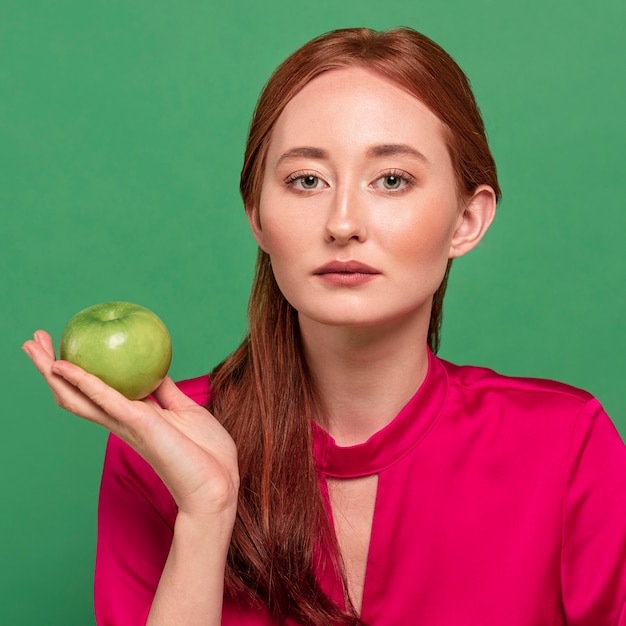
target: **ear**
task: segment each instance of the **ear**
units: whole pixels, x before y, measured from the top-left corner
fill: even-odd
[[[464,202],[450,246],[449,258],[461,257],[471,250],[479,243],[491,224],[495,216],[496,206],[496,196],[492,187],[488,185],[479,185],[470,198]]]
[[[262,228],[258,207],[254,206],[246,206],[245,209],[246,213],[252,233],[257,243],[261,249],[267,252],[264,234]]]

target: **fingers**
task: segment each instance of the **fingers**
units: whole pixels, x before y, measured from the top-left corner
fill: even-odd
[[[51,372],[55,377],[51,385],[57,393],[55,396],[59,405],[63,408],[75,414],[100,424],[118,434],[121,421],[128,425],[142,408],[142,404],[133,402],[95,376],[75,365],[65,361],[55,361],[51,367]],[[63,385],[58,384],[58,378],[62,379]]]
[[[40,345],[49,356],[53,359],[55,358],[55,352],[53,342],[51,336],[47,332],[42,330],[39,330],[34,333],[34,341]]]
[[[23,347],[24,351],[47,382],[55,400],[60,407],[79,416],[102,425],[112,431],[115,427],[115,420],[108,413],[107,409],[101,405],[101,400],[111,402],[109,395],[118,393],[98,379],[71,363],[55,360],[54,349],[50,335],[44,331],[37,331],[34,335],[34,339],[24,343]],[[81,386],[87,388],[87,394]]]
[[[49,377],[51,365],[55,360],[54,350],[52,347],[52,341],[49,335],[43,331],[37,331],[34,336],[34,339],[25,342],[22,347],[23,350],[31,360],[35,366],[42,375],[49,383]]]
[[[224,510],[235,502],[238,483],[237,451],[233,440],[213,416],[178,389],[170,377],[166,377],[150,399],[142,401],[131,401],[96,377],[70,362],[55,359],[51,336],[44,331],[37,331],[33,340],[24,343],[24,350],[47,382],[58,405],[70,412],[101,425],[131,446],[151,465],[167,486],[179,506],[188,511]]]
[[[25,342],[22,347],[24,351],[31,359],[37,365],[33,357],[35,355],[45,356],[49,360],[55,360],[55,355],[54,348],[51,337],[46,331],[38,330],[33,334],[33,339]]]

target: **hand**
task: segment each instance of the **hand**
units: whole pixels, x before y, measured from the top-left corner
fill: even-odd
[[[40,330],[34,333],[34,340],[25,342],[23,349],[46,380],[58,405],[76,415],[103,426],[123,440],[139,453],[157,472],[177,503],[180,512],[205,516],[229,513],[234,521],[239,483],[236,447],[231,437],[211,414],[180,391],[168,376],[153,394],[154,399],[131,401],[96,377],[69,362],[56,360],[52,339],[48,333]]]

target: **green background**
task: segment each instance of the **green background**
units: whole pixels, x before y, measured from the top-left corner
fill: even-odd
[[[588,389],[602,400],[623,436],[626,432],[624,389],[624,152],[626,97],[624,79],[626,5],[620,0],[598,2],[420,0],[297,3],[280,0],[227,4],[196,0],[0,0],[0,253],[2,429],[0,456],[3,475],[0,524],[0,623],[10,625],[92,625],[92,587],[98,487],[106,433],[59,410],[19,346],[37,327],[46,327],[57,339],[70,315],[90,304],[113,299],[133,300],[156,311],[172,331],[175,353],[171,374],[177,379],[205,373],[237,345],[245,329],[245,310],[255,251],[236,189],[246,131],[257,94],[274,67],[293,50],[316,34],[339,27],[411,25],[436,40],[457,59],[470,77],[484,115],[505,193],[497,221],[478,250],[455,264],[448,295],[441,355],[450,360],[490,366],[507,374],[555,378]]]

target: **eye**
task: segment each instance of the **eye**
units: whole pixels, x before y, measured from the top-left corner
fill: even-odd
[[[300,178],[300,185],[305,189],[315,189],[319,183],[319,179],[316,177],[311,175],[307,175]]]
[[[406,172],[398,170],[392,170],[394,171],[385,172],[374,181],[373,186],[384,191],[398,192],[407,189],[415,184],[415,178]]]
[[[297,172],[288,177],[285,182],[287,186],[292,188],[297,191],[313,191],[327,186],[325,182],[319,177],[313,174]]]
[[[383,177],[383,184],[385,188],[390,189],[397,189],[401,187],[403,180],[399,177],[394,175],[391,175]]]

